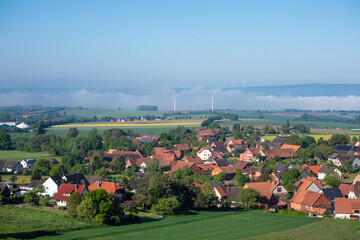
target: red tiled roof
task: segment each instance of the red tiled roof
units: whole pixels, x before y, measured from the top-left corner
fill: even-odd
[[[227,196],[224,186],[218,186],[214,187],[218,192],[219,193],[221,197],[226,197]]]
[[[104,189],[106,192],[114,194],[116,191],[124,189],[119,184],[111,182],[97,181],[96,181],[88,187],[89,191],[92,191],[96,189]]]
[[[318,175],[318,171],[323,167],[320,165],[314,165],[312,166],[308,166],[309,169],[317,175]]]
[[[354,190],[354,186],[352,185],[341,183],[338,188],[340,189],[341,193],[345,196],[346,196],[350,193],[349,192]]]
[[[266,197],[269,201],[271,197],[273,193],[272,193],[275,188],[275,187],[279,185],[280,184],[275,182],[269,181],[265,182],[259,182],[247,183],[244,185],[244,189],[249,188],[251,188],[257,190],[261,195],[262,196]]]
[[[182,161],[178,161],[174,167],[172,167],[169,173],[172,174],[177,170],[179,169],[183,169],[186,165],[187,166],[190,168],[194,165],[196,164],[188,162]]]
[[[183,159],[181,160],[194,163],[198,164],[202,164],[204,162],[196,155],[192,156],[187,156],[183,157]]]
[[[360,199],[339,198],[336,198],[335,201],[335,213],[337,214],[341,213],[346,214],[352,214],[354,209],[359,210],[360,208]]]
[[[236,161],[233,166],[235,168],[233,169],[238,169],[242,170],[248,166],[248,162],[244,161]]]
[[[141,157],[143,157],[143,156],[138,150],[134,151],[118,151],[114,149],[110,149],[107,153],[107,154],[122,155],[137,155]]]
[[[291,200],[291,202],[297,203],[310,206],[314,206],[319,205],[315,203],[323,196],[323,194],[305,190],[303,189],[302,189],[297,192],[296,193]],[[328,203],[324,205],[328,206],[331,206],[331,202],[325,198],[326,199]]]
[[[296,152],[302,147],[298,145],[290,145],[285,143],[285,144],[282,145],[280,149],[291,149],[295,152]]]
[[[84,191],[86,187],[85,185],[68,184],[62,183],[58,191],[53,198],[54,199],[60,201],[60,200],[65,201],[69,198],[70,194],[74,192],[78,192],[81,195],[83,191]]]

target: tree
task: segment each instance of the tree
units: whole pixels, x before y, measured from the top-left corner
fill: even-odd
[[[155,174],[155,173],[159,172],[159,165],[160,165],[159,161],[155,158],[156,159],[153,159],[146,164],[146,166],[147,172],[151,174]]]
[[[147,183],[140,183],[137,187],[136,191],[132,198],[136,203],[136,204],[141,205],[144,210],[146,208],[144,207],[150,206],[151,202],[151,199],[150,194],[148,190],[148,186],[149,187]]]
[[[0,131],[0,150],[10,150],[11,148],[11,136],[8,134],[4,132]]]
[[[180,206],[179,201],[174,197],[170,198],[162,198],[158,199],[158,203],[155,205],[153,205],[152,210],[157,213],[168,214],[173,214],[177,211],[179,210]]]
[[[289,191],[293,191],[295,190],[295,186],[294,183],[298,181],[301,177],[299,170],[295,168],[293,168],[284,173],[284,174],[282,178],[283,184],[285,188]]]
[[[330,139],[328,141],[329,145],[334,146],[338,144],[348,144],[350,141],[350,139],[348,135],[335,134],[333,135],[332,135]]]
[[[242,173],[240,169],[237,169],[236,172],[234,179],[237,183],[238,188],[239,187],[242,187],[246,184],[244,183],[250,182],[250,178],[246,176],[243,174]]]
[[[110,178],[110,174],[106,168],[102,167],[102,168],[95,170],[94,175],[96,176],[100,176],[106,179],[109,179]]]
[[[201,190],[197,192],[196,197],[195,203],[194,204],[196,208],[206,209],[211,207],[214,206],[215,201],[217,198],[210,184],[208,183],[206,183],[202,185]]]
[[[316,142],[315,138],[310,136],[306,136],[303,140],[301,146],[304,148],[306,148],[314,144],[315,146]]]
[[[246,209],[255,209],[257,206],[259,202],[260,194],[257,190],[251,188],[247,188],[240,192],[238,201],[239,201],[242,206]]]
[[[36,161],[35,164],[34,168],[32,170],[33,174],[45,175],[49,175],[49,171],[50,171],[52,167],[50,161],[46,159],[40,159]]]
[[[303,142],[300,136],[296,135],[292,135],[288,137],[286,143],[292,145],[302,145],[302,141]]]
[[[78,129],[75,127],[74,128],[70,128],[68,131],[67,138],[73,138],[78,137],[79,133]]]
[[[77,207],[81,204],[82,200],[82,199],[81,195],[77,192],[73,192],[69,197],[67,201],[67,212],[71,214],[72,215],[76,216],[77,214]]]
[[[225,172],[222,172],[218,173],[218,174],[214,176],[213,180],[216,181],[223,181],[225,178]]]
[[[37,205],[35,206],[39,205],[39,198],[35,191],[31,191],[27,193],[24,196],[24,202],[29,203],[31,205]]]
[[[268,134],[275,133],[275,132],[274,128],[270,125],[263,125],[262,128],[262,133],[264,134]]]
[[[271,176],[267,173],[264,173],[262,174],[258,177],[256,181],[259,182],[265,182],[269,180],[271,180]]]
[[[158,111],[158,107],[153,105],[141,105],[137,107],[136,110],[137,111]]]
[[[18,178],[17,176],[13,174],[10,178],[10,181],[14,183],[16,183],[16,182]]]
[[[310,131],[310,129],[303,124],[298,124],[294,126],[293,129],[297,130],[299,133],[309,133]]]
[[[133,200],[129,200],[125,201],[123,204],[122,202],[122,206],[125,212],[136,213],[137,211],[137,203]]]
[[[331,171],[329,172],[325,175],[324,182],[328,185],[332,187],[338,187],[341,183],[341,179],[338,173],[334,172],[335,171]]]
[[[240,132],[241,128],[240,129],[240,124],[234,124],[233,127],[233,132],[235,133],[236,132]]]

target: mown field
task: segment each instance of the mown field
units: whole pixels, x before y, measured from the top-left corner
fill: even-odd
[[[43,210],[33,207],[22,207],[4,206],[0,206],[0,239],[13,238],[30,238],[56,232],[61,232],[79,229],[92,228],[102,226],[97,223],[74,218],[70,216],[65,212],[59,212]]]
[[[43,158],[47,159],[54,156],[50,156],[47,152],[34,152],[36,153],[27,152],[12,150],[9,150],[5,151],[0,151],[0,159],[7,161],[16,160],[16,161],[20,161],[24,159],[35,158],[33,159],[38,159]],[[58,160],[59,157],[53,157],[56,158]]]
[[[46,236],[39,239],[133,239],[219,239],[237,239],[265,234],[277,231],[283,231],[319,221],[319,219],[303,217],[289,216],[275,214],[267,212],[255,211],[249,212],[195,212],[191,215],[185,215],[165,218],[161,220],[136,224],[113,227],[101,228],[84,230],[62,233],[52,237]]]

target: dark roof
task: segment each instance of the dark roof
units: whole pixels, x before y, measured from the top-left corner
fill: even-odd
[[[330,156],[328,157],[331,159],[335,159],[341,154],[337,153],[334,153]]]
[[[334,150],[334,152],[342,153],[346,153],[350,151],[356,151],[357,147],[356,146],[348,145],[339,145],[341,144],[337,145],[336,146]]]
[[[59,160],[58,162],[55,158],[50,158],[49,161],[51,164],[59,164]]]
[[[331,171],[334,171],[335,169],[335,167],[328,166],[324,166],[317,172],[320,173],[325,173],[325,174]]]
[[[65,177],[68,182],[72,184],[84,185],[88,186],[89,184],[89,183],[85,177],[84,174],[80,173],[76,173],[71,175],[66,175]]]
[[[62,178],[61,177],[57,175],[58,176],[52,176],[48,177],[51,178],[59,187],[62,183]]]
[[[155,141],[156,141],[156,139],[150,138],[142,138],[140,141],[140,143],[150,142],[151,143]]]
[[[219,181],[215,181],[209,180],[206,182],[208,183],[212,186],[211,187],[223,186],[224,185],[223,182]]]
[[[108,180],[100,176],[96,176],[92,175],[93,176],[89,176],[87,179],[87,180],[89,184],[90,185],[95,182],[98,181],[105,182],[109,182]]]
[[[20,163],[20,162],[13,160],[11,161],[9,161],[4,164],[3,168],[13,168],[15,165]]]
[[[278,163],[273,166],[276,171],[280,172],[285,171],[289,169],[289,165],[287,164],[282,164]]]
[[[244,189],[236,188],[233,187],[231,188],[227,191],[227,199],[233,202],[236,202],[238,200],[240,192]]]
[[[228,152],[225,145],[222,143],[215,141],[210,144],[213,144],[215,145],[215,147],[213,147],[213,151],[218,152],[224,153]]]
[[[288,137],[277,137],[273,139],[272,142],[273,143],[277,143],[284,144],[287,140]]]
[[[46,180],[33,180],[29,186],[30,188],[34,188],[39,185],[43,184],[45,181]]]
[[[339,188],[328,188],[326,189],[322,189],[322,191],[325,196],[328,200],[332,202],[335,201],[335,198],[343,198],[343,196]]]
[[[225,166],[229,166],[229,162],[225,159],[216,159],[214,160],[218,165],[220,167]]]

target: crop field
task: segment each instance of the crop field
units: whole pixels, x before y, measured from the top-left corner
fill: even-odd
[[[320,138],[324,138],[322,139],[327,140],[328,137],[332,135],[330,134],[302,134],[303,137],[308,136],[314,137],[316,141],[320,139]],[[266,135],[268,136],[263,136],[264,139],[267,140],[271,141],[272,140],[277,136],[275,135]],[[348,136],[351,138],[355,136],[355,137],[359,137],[359,135],[351,134]],[[291,136],[286,134],[284,135],[280,135],[283,136]]]
[[[7,161],[9,161],[13,160],[20,161],[24,159],[34,158],[35,159],[45,158],[47,159],[51,157],[47,152],[37,152],[33,153],[20,151],[11,150],[8,150],[4,151],[0,151],[0,159]],[[56,158],[58,160],[59,157],[53,157]]]
[[[236,239],[270,233],[270,232],[281,231],[298,227],[319,221],[319,219],[305,217],[289,216],[275,214],[267,212],[256,211],[244,212],[232,212],[195,212],[189,215],[176,216],[144,223],[112,227],[83,230],[63,233],[53,237],[46,236],[41,239],[126,239],[130,240],[135,239],[204,239]]]
[[[67,117],[73,115],[77,117],[92,117],[96,115],[98,117],[103,117],[107,116],[119,118],[121,117],[132,116],[139,116],[137,117],[146,116],[150,116],[154,115],[157,116],[161,116],[166,112],[158,111],[123,111],[115,110],[103,109],[105,110],[99,109],[94,109],[89,110],[85,109],[68,109],[64,110],[58,112],[61,114],[66,113]]]

